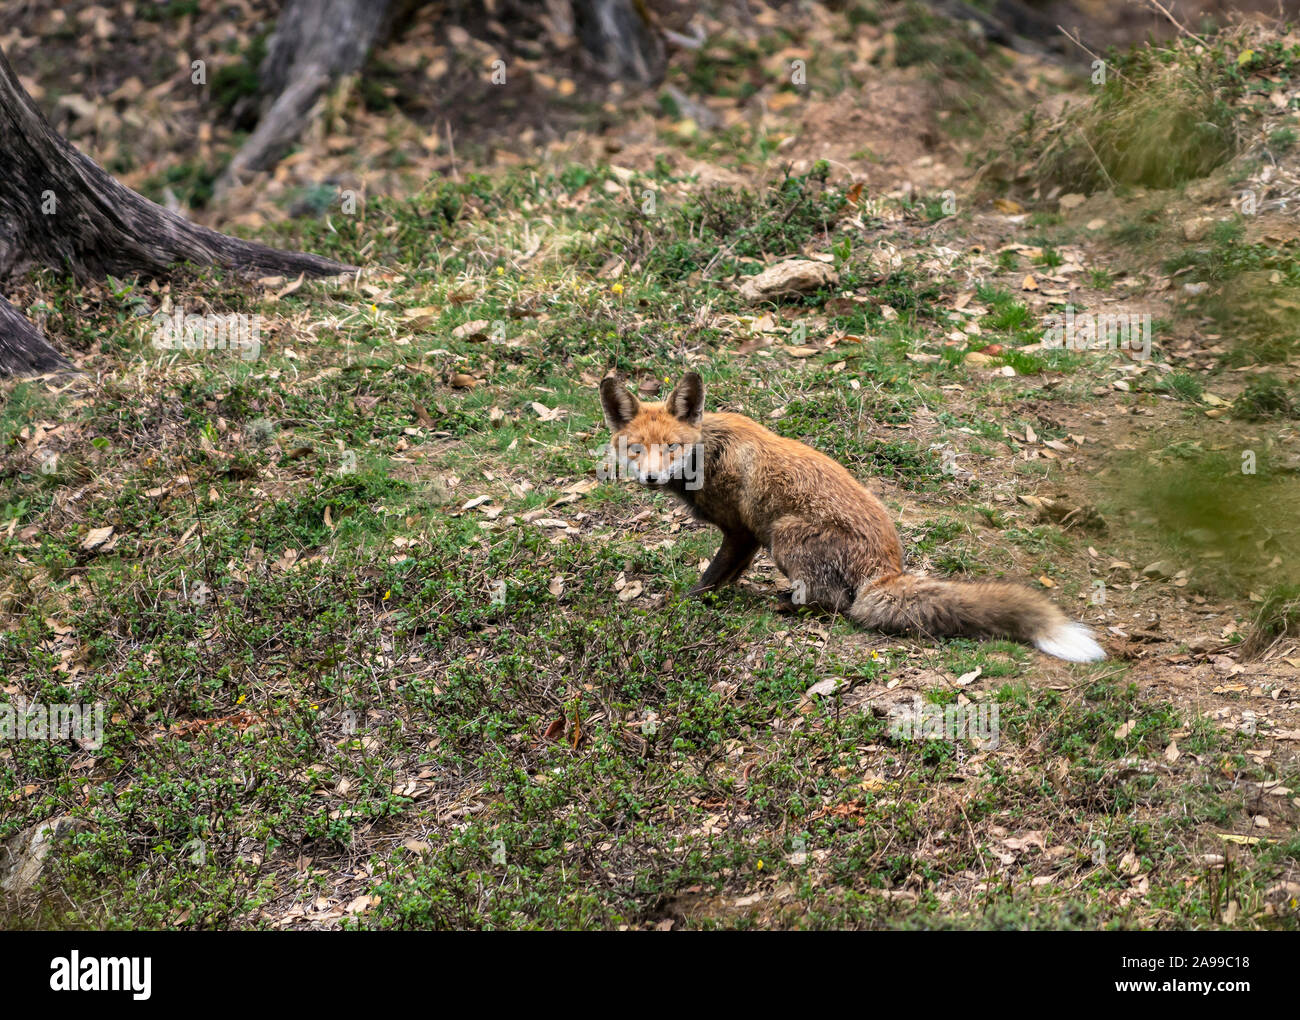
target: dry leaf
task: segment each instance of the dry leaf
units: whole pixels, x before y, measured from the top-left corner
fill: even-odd
[[[81,544],[81,548],[88,551],[96,549],[104,545],[110,538],[113,534],[114,530],[113,526],[90,529]]]

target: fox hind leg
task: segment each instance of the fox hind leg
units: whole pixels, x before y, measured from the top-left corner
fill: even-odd
[[[794,604],[818,605],[836,612],[845,612],[853,603],[857,587],[851,566],[853,537],[840,532],[810,525],[796,519],[786,519],[777,523],[772,530],[770,550],[773,560],[792,585],[791,600]]]

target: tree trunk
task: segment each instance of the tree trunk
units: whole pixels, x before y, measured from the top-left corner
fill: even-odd
[[[642,0],[572,0],[577,34],[583,45],[606,77],[646,85],[654,84],[662,79],[666,64],[664,46],[650,23]]]
[[[0,379],[12,375],[32,375],[71,370],[72,366],[63,356],[46,342],[38,329],[4,298],[0,296]]]
[[[71,272],[79,281],[114,276],[158,276],[182,261],[271,274],[335,275],[353,268],[310,254],[288,252],[233,238],[189,222],[124,187],[55,132],[22,87],[0,47],[0,282],[10,278],[37,264]],[[12,305],[0,298],[0,376],[67,369],[71,366]]]
[[[260,69],[264,108],[256,128],[225,170],[215,189],[219,195],[251,173],[271,167],[289,149],[302,129],[314,104],[336,79],[361,67],[388,13],[391,0],[288,0],[280,15]]]
[[[219,197],[253,173],[272,168],[298,138],[318,98],[342,76],[360,69],[377,38],[391,25],[428,0],[288,0],[279,16],[260,70],[263,100],[259,123],[217,181],[215,191]],[[572,0],[576,33],[599,70],[610,79],[649,85],[661,81],[666,64],[665,48],[646,11],[645,0]]]
[[[994,0],[983,9],[975,6],[968,0],[928,0],[929,6],[954,22],[976,25],[976,31],[989,41],[1021,52],[1038,56],[1047,56],[1050,51],[1063,52],[1065,41],[1056,25],[1056,20],[1037,11],[1021,0]]]

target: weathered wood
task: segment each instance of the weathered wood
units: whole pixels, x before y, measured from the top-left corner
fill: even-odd
[[[258,124],[221,176],[216,189],[219,194],[248,175],[273,165],[296,140],[317,100],[339,77],[359,69],[387,16],[391,0],[288,0],[278,19],[260,70],[264,106]]]
[[[256,172],[269,169],[286,153],[302,132],[318,99],[341,77],[361,68],[371,47],[385,32],[428,0],[288,0],[277,20],[261,68],[262,106],[257,126],[216,182],[215,192],[221,196]],[[661,81],[667,64],[664,43],[649,17],[644,0],[572,0],[575,31],[598,70],[610,79],[649,85]]]
[[[225,235],[185,220],[123,186],[54,131],[23,88],[0,47],[0,282],[16,276],[35,264],[70,272],[81,281],[108,276],[161,276],[176,263],[187,262],[269,274],[330,276],[352,269],[320,256],[283,251]],[[0,375],[70,366],[7,301],[0,309]]]
[[[643,3],[638,0],[573,0],[572,4],[578,37],[603,74],[612,80],[628,81],[643,85],[655,84],[662,79],[666,65],[665,50],[661,39],[650,23]]]
[[[975,6],[967,0],[927,0],[928,6],[953,21],[970,25],[979,35],[991,42],[1022,52],[1045,57],[1052,51],[1064,51],[1065,41],[1056,25],[1056,19],[1047,17],[1020,0],[993,0],[983,8]]]
[[[4,298],[0,296],[0,379],[13,374],[23,376],[70,370],[72,366],[61,354],[46,342],[38,329]]]

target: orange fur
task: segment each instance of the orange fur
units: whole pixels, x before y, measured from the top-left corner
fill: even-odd
[[[945,636],[1006,637],[1035,644],[1054,655],[1077,661],[1092,661],[1103,654],[1082,625],[1074,624],[1045,596],[1019,585],[990,581],[947,581],[904,573],[901,541],[885,507],[839,463],[802,443],[778,435],[739,413],[703,413],[704,389],[697,374],[687,374],[664,403],[642,403],[612,377],[601,382],[602,404],[616,444],[622,440],[636,455],[628,457],[642,482],[674,493],[691,507],[696,516],[722,529],[724,542],[693,592],[702,592],[733,582],[743,573],[760,547],[765,547],[804,601],[841,612],[865,626],[886,631]],[[696,489],[686,480],[694,475],[701,484]]]

